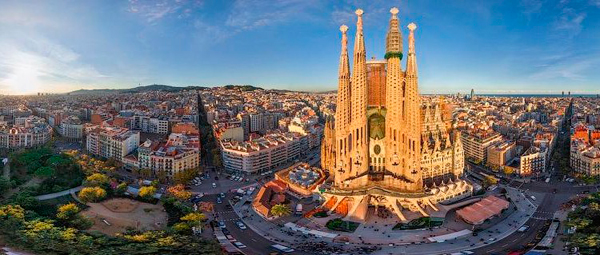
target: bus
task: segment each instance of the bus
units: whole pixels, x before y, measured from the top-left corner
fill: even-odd
[[[271,245],[271,249],[272,248],[278,251],[285,253],[291,253],[295,251],[295,250],[286,246],[281,245],[279,244],[274,244],[276,245]]]

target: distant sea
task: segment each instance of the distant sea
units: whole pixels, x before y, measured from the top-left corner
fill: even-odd
[[[494,97],[569,97],[566,93],[564,96],[561,94],[481,94],[481,96]],[[570,97],[597,97],[597,94],[571,94]]]
[[[540,98],[543,97],[570,97],[566,94],[563,96],[564,95],[558,94],[475,94],[475,96],[496,97],[523,97],[527,98],[536,97]],[[597,94],[573,94],[569,96],[572,97],[596,97],[599,95]],[[457,95],[455,94],[422,94],[425,95],[441,95],[448,96]],[[465,94],[461,94],[461,96],[465,96]]]

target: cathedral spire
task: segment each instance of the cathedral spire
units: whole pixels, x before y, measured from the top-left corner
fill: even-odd
[[[348,28],[346,25],[342,25],[341,27],[340,25],[340,30],[342,33],[341,47],[341,51],[339,67],[339,76],[341,77],[342,75],[349,74],[349,65],[348,54],[347,43],[348,45],[347,32]]]
[[[389,22],[389,29],[386,38],[386,49],[385,58],[388,59],[392,57],[398,57],[400,60],[403,57],[402,50],[403,49],[401,32],[399,28],[399,21],[397,17],[399,10],[395,7],[390,10],[391,18]]]
[[[357,25],[356,23],[357,29],[355,39],[354,50],[354,54],[355,56],[360,53],[363,53],[366,58],[366,54],[364,54],[365,50],[365,47],[363,33],[363,25],[362,16],[364,12],[362,9],[358,9],[354,12],[357,16]],[[356,63],[356,58],[354,61],[355,65]]]
[[[417,75],[417,66],[415,52],[414,29],[415,31],[417,27],[415,23],[410,23],[408,26],[409,32],[409,47],[407,69],[407,75]]]
[[[347,25],[343,25],[339,28],[342,33],[341,46],[341,50],[339,66],[338,79],[338,90],[337,105],[338,109],[335,116],[336,122],[336,126],[340,131],[340,133],[347,128],[350,122],[351,115],[350,102],[351,98],[350,77],[348,50],[347,44],[348,44],[347,34],[346,33],[348,29]]]
[[[368,145],[367,114],[367,95],[368,91],[367,84],[367,74],[366,55],[363,31],[362,9],[356,9],[357,21],[357,29],[354,43],[353,62],[351,84],[351,123],[350,127],[351,133],[350,137],[351,143],[350,147],[352,151],[351,157],[352,161],[352,175],[360,175],[369,170]]]
[[[350,101],[352,100],[351,93],[351,81],[348,52],[348,45],[347,32],[348,28],[345,24],[339,28],[342,34],[340,59],[338,75],[338,83],[337,106],[335,117],[335,123],[333,131],[334,135],[333,151],[334,155],[331,159],[334,162],[329,162],[331,169],[336,176],[336,185],[340,185],[342,180],[348,177],[344,169],[348,168],[349,158],[349,154],[348,150],[349,146],[347,136],[350,126],[352,117],[351,114],[351,106]]]

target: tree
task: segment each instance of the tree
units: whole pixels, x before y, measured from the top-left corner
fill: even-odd
[[[573,236],[573,242],[575,246],[582,247],[599,247],[600,245],[600,234],[595,233],[591,234],[588,234],[578,233]]]
[[[215,148],[211,150],[210,153],[213,157],[213,162],[212,162],[214,166],[218,167],[222,167],[222,162],[221,153],[219,149],[217,148]]]
[[[33,209],[39,206],[40,202],[32,195],[30,191],[24,191],[16,194],[15,196],[11,197],[12,202],[13,204],[17,204],[26,209]]]
[[[52,167],[44,166],[42,166],[37,169],[34,174],[39,177],[50,177],[54,175],[55,171]]]
[[[184,170],[177,172],[173,175],[173,180],[174,178],[175,183],[182,184],[184,184],[190,182],[197,174],[197,169],[184,169]]]
[[[165,182],[167,181],[167,175],[166,171],[162,170],[157,170],[156,172],[156,176],[159,181],[164,183]]]
[[[79,193],[79,199],[83,201],[84,203],[91,202],[97,202],[105,198],[106,196],[106,192],[103,188],[97,187],[84,187]]]
[[[143,168],[145,169],[140,169],[139,172],[140,175],[145,178],[151,177],[152,171],[149,169]]]
[[[204,214],[196,212],[191,212],[193,213],[190,213],[181,218],[182,221],[186,221],[190,226],[199,226],[201,221],[203,221],[207,218],[206,217]]]
[[[127,186],[129,185],[125,182],[121,182],[116,188],[115,192],[117,195],[121,195],[125,193],[127,190]]]
[[[4,194],[7,190],[11,188],[11,184],[9,180],[8,180],[2,176],[0,176],[0,194]]]
[[[513,174],[514,172],[514,168],[505,166],[503,170],[505,175],[509,176]]]
[[[56,216],[59,219],[67,221],[70,220],[74,219],[80,211],[80,209],[76,204],[72,203],[68,203],[63,205],[58,208],[58,212]]]
[[[281,217],[286,216],[291,214],[291,210],[289,206],[282,204],[277,204],[273,206],[270,211],[272,215],[273,215],[277,217]]]
[[[585,228],[591,224],[592,224],[593,221],[589,219],[583,218],[576,218],[568,221],[567,225],[571,227],[575,227],[580,230]]]
[[[485,176],[485,178],[483,182],[483,186],[488,187],[494,185],[496,185],[498,181],[497,179],[492,176]]]
[[[149,199],[153,197],[155,194],[157,190],[156,187],[152,186],[143,186],[145,187],[141,187],[139,191],[139,196],[145,199]]]
[[[5,219],[10,217],[18,219],[24,219],[25,215],[25,211],[24,208],[19,205],[12,205],[8,204],[10,205],[5,205],[0,207],[0,219]]]
[[[86,178],[86,186],[92,187],[99,186],[106,186],[109,184],[110,180],[108,176],[104,174],[98,173],[94,173]]]
[[[52,156],[46,160],[46,164],[51,166],[56,167],[66,168],[71,162],[65,155],[54,155]]]
[[[168,188],[167,187],[167,192],[174,197],[180,200],[186,200],[191,198],[192,194],[190,191],[185,190],[185,186],[181,184],[177,184],[179,185],[172,186]]]
[[[173,227],[174,230],[180,233],[186,233],[190,232],[191,228],[190,225],[184,222],[181,222],[174,224]]]

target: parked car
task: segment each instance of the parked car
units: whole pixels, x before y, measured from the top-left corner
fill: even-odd
[[[219,227],[222,229],[226,228],[225,222],[223,221],[219,221]]]
[[[237,242],[233,242],[234,245],[238,248],[242,249],[248,247],[246,246],[242,243],[238,241]]]
[[[221,197],[217,197],[216,202],[218,203],[216,204],[221,204],[222,202],[222,201]]]

